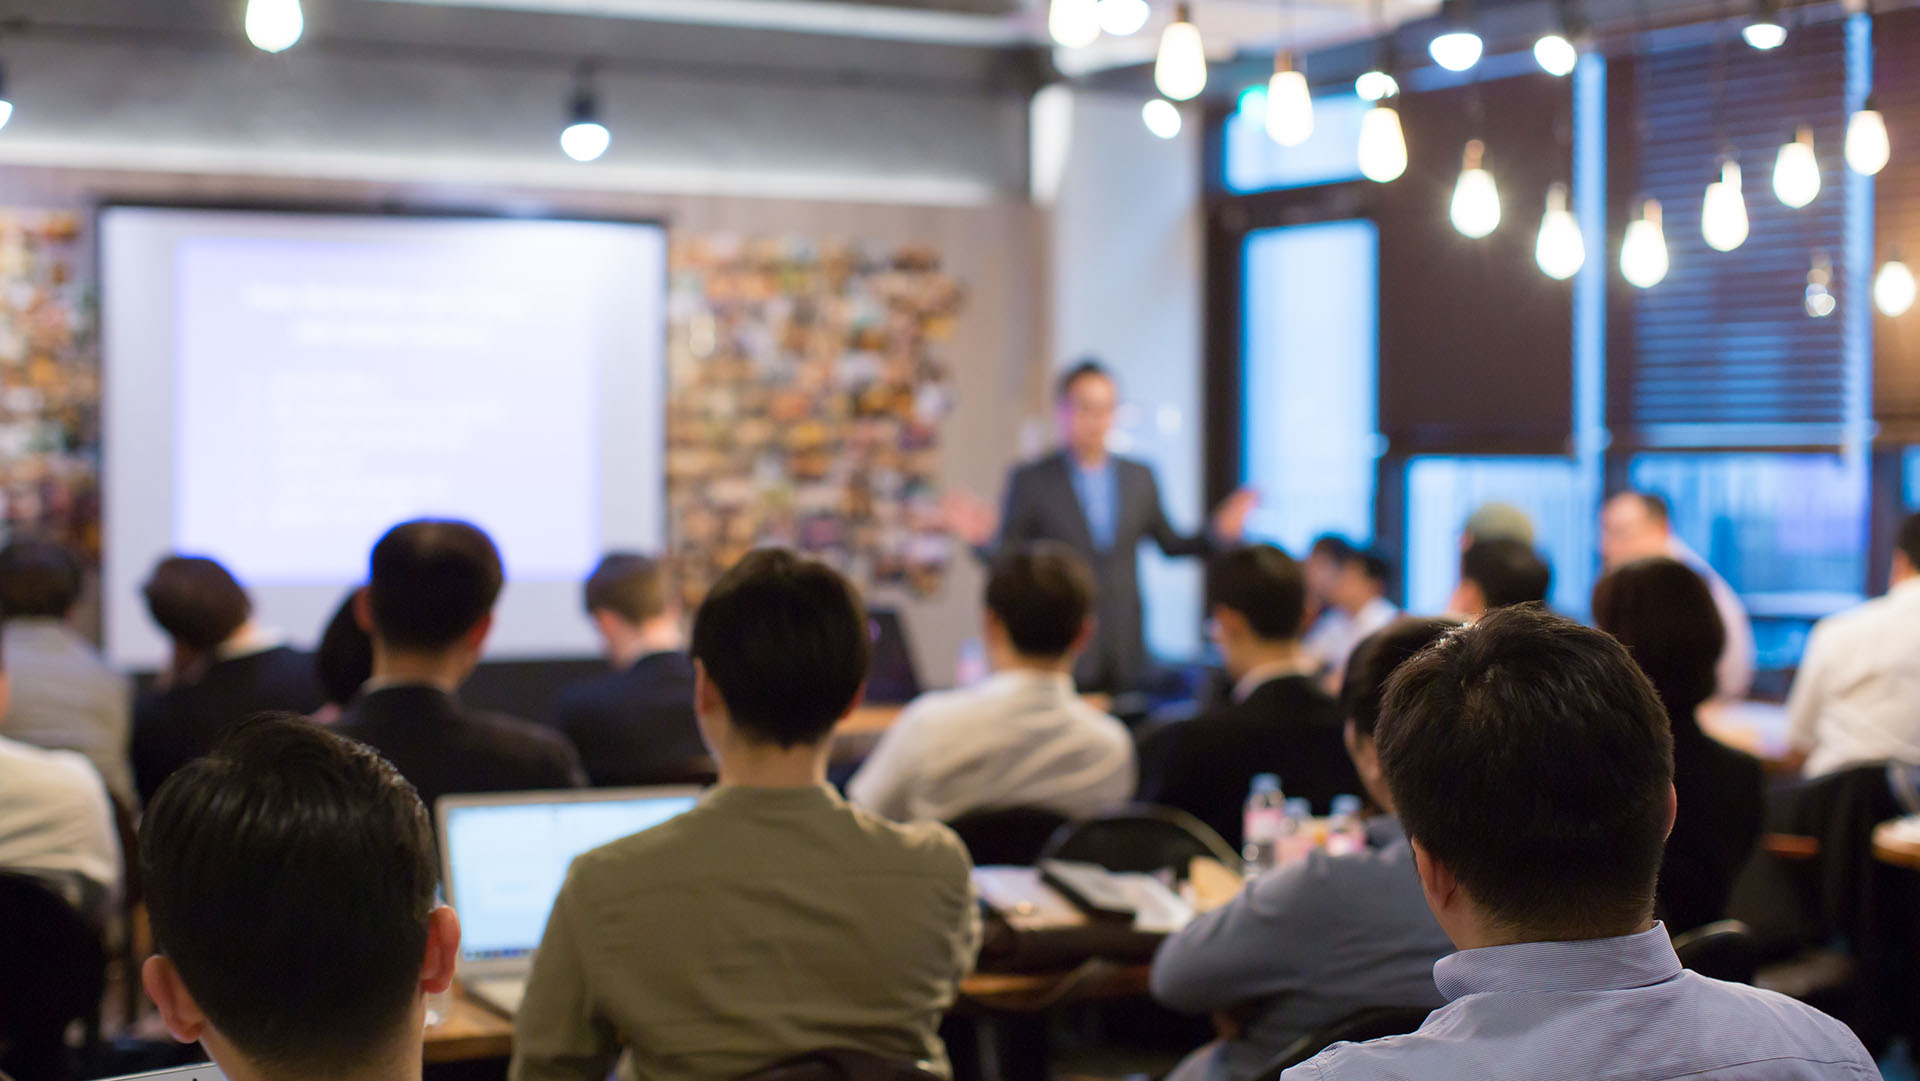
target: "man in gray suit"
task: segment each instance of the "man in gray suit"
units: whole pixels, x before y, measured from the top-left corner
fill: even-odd
[[[1063,447],[1045,457],[1016,467],[1010,474],[1002,512],[997,516],[978,501],[960,494],[949,498],[946,508],[950,529],[988,562],[1000,551],[1045,538],[1073,547],[1095,570],[1097,588],[1095,637],[1075,668],[1075,678],[1082,692],[1121,692],[1136,686],[1149,670],[1137,569],[1137,548],[1151,538],[1167,556],[1203,556],[1238,541],[1256,496],[1244,488],[1223,501],[1213,516],[1210,534],[1184,535],[1168,522],[1153,471],[1147,464],[1111,454],[1107,447],[1119,393],[1113,376],[1097,361],[1084,359],[1067,370],[1057,383],[1056,406]]]

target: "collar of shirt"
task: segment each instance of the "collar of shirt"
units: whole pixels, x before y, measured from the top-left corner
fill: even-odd
[[[275,629],[254,627],[250,623],[234,636],[217,647],[214,652],[215,659],[221,661],[237,659],[265,652],[284,645],[286,640],[284,634]]]
[[[996,671],[974,688],[987,693],[1023,691],[1036,688],[1054,692],[1062,701],[1075,696],[1075,685],[1071,674],[1024,667],[1012,667]]]
[[[1433,973],[1437,989],[1450,1001],[1482,993],[1572,992],[1620,990],[1651,986],[1678,977],[1683,970],[1664,925],[1657,922],[1650,931],[1628,936],[1580,941],[1533,942],[1465,950],[1438,961]]]
[[[451,696],[456,694],[458,688],[431,679],[416,677],[377,676],[368,680],[362,687],[360,693],[363,696],[385,690],[406,687],[424,687],[440,691]]]
[[[784,787],[762,787],[722,783],[709,789],[700,799],[703,807],[744,809],[765,808],[777,812],[814,807],[844,807],[846,802],[830,784]]]
[[[1233,702],[1243,702],[1255,691],[1265,684],[1278,679],[1297,676],[1312,677],[1316,670],[1313,660],[1303,656],[1290,661],[1279,661],[1257,666],[1249,670],[1233,685]]]

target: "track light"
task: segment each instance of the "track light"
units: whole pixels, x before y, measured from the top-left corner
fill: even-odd
[[[1192,22],[1190,6],[1181,2],[1176,9],[1176,18],[1163,32],[1156,59],[1154,75],[1156,85],[1163,95],[1175,101],[1189,100],[1199,95],[1205,87],[1208,73],[1203,41],[1199,32]]]
[[[1754,49],[1768,51],[1778,48],[1786,42],[1788,35],[1786,27],[1779,17],[1777,0],[1756,0],[1753,14],[1741,30],[1744,40]]]
[[[244,28],[249,41],[257,48],[270,53],[278,53],[296,44],[304,31],[304,20],[299,0],[249,0],[244,14]]]
[[[1079,48],[1093,43],[1102,31],[1098,0],[1051,0],[1048,24],[1049,32],[1055,42],[1064,48]]]
[[[567,156],[578,162],[591,162],[602,156],[609,147],[611,139],[610,131],[600,122],[597,96],[591,84],[590,74],[584,68],[578,76],[567,114],[568,123],[560,135],[560,145]]]
[[[1152,98],[1143,105],[1142,118],[1145,125],[1152,134],[1163,140],[1171,140],[1179,135],[1183,126],[1183,119],[1178,108],[1169,101],[1159,98]]]
[[[1443,0],[1442,18],[1446,21],[1445,29],[1429,42],[1429,52],[1436,63],[1450,71],[1463,72],[1473,68],[1480,60],[1484,47],[1483,42],[1471,24],[1470,12],[1464,0]]]

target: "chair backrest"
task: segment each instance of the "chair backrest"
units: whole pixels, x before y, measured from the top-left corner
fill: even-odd
[[[1752,984],[1759,964],[1759,949],[1757,940],[1748,926],[1737,920],[1721,920],[1684,933],[1673,939],[1674,949],[1685,968],[1714,979],[1743,984]]]
[[[1237,870],[1240,858],[1217,833],[1191,814],[1172,808],[1141,804],[1061,827],[1048,842],[1041,858],[1092,863],[1116,872],[1156,872],[1170,868],[1183,879],[1193,858],[1208,857]]]
[[[1004,809],[970,812],[948,823],[965,844],[976,866],[1034,866],[1048,842],[1068,821],[1066,817],[1052,811],[1036,808],[1008,808]]]
[[[1429,1007],[1384,1006],[1363,1008],[1348,1014],[1299,1039],[1257,1076],[1256,1081],[1277,1081],[1285,1071],[1309,1060],[1336,1043],[1359,1043],[1414,1032],[1422,1025],[1431,1012]]]
[[[894,1060],[865,1051],[850,1049],[823,1049],[800,1055],[750,1073],[739,1081],[944,1081],[924,1064]]]
[[[30,876],[0,873],[0,1067],[20,1081],[57,1081],[70,1075],[63,1035],[75,1020],[87,1023],[90,1039],[97,1039],[99,1011],[105,987],[106,956],[99,935],[77,911],[50,888]]]

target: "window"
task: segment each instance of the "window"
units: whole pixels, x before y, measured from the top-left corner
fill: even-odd
[[[1588,611],[1597,560],[1597,496],[1572,458],[1531,457],[1416,457],[1407,466],[1407,536],[1406,599],[1409,612],[1444,613],[1458,580],[1461,529],[1469,515],[1484,503],[1508,502],[1526,511],[1535,525],[1535,546],[1554,571],[1551,606],[1563,615],[1584,618]]]
[[[1265,90],[1257,86],[1243,95],[1240,107],[1226,119],[1224,137],[1225,178],[1229,190],[1239,193],[1300,187],[1359,179],[1358,140],[1361,120],[1370,105],[1352,94],[1334,95],[1314,99],[1314,133],[1302,146],[1289,148],[1280,146],[1264,132]]]

